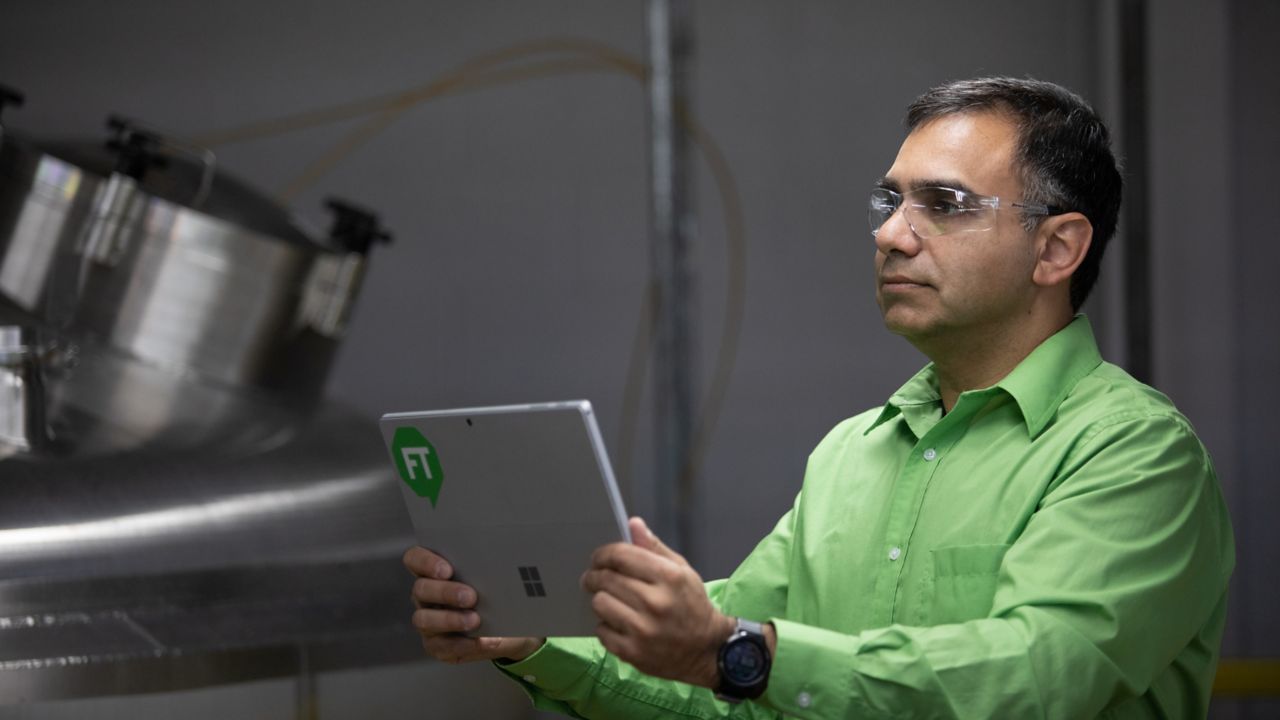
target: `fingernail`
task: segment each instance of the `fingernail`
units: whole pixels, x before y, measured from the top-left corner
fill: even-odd
[[[470,605],[474,599],[471,591],[466,589],[457,590],[456,597],[456,601],[459,606],[465,607]]]
[[[444,561],[440,561],[435,568],[435,574],[438,579],[447,579],[450,574],[450,569],[448,564]]]
[[[466,629],[471,630],[479,626],[479,618],[477,614],[473,612],[465,614],[464,623]]]

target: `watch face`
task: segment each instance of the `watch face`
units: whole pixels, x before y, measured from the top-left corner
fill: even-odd
[[[758,680],[766,670],[765,652],[755,643],[747,641],[733,642],[726,650],[723,659],[724,672],[732,682],[742,685],[749,685]]]

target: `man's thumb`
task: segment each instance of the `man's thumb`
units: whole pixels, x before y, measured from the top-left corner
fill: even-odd
[[[630,524],[633,544],[684,565],[684,558],[664,544],[648,527],[644,520],[639,517],[631,517]]]

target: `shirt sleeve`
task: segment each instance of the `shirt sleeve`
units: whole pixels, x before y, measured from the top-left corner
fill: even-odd
[[[496,666],[521,685],[537,708],[580,718],[736,718],[749,719],[778,717],[777,713],[750,701],[734,705],[716,700],[711,690],[645,675],[607,652],[596,638],[549,638],[542,648],[520,662]],[[763,539],[729,579],[707,582],[708,596],[717,607],[731,615],[762,620],[785,612],[787,567],[794,525],[794,508],[781,519],[773,531]]]
[[[1120,418],[1083,436],[1046,492],[1021,535],[1003,557],[992,609],[984,619],[926,627],[893,625],[850,636],[774,618],[778,643],[765,704],[790,716],[813,719],[915,717],[1092,717],[1126,703],[1142,703],[1142,695],[1176,663],[1189,663],[1184,672],[1202,672],[1217,660],[1211,639],[1221,628],[1226,582],[1235,561],[1229,523],[1209,458],[1185,421],[1175,416]],[[1180,717],[1204,714],[1207,698],[1189,698],[1183,707],[1147,708],[1141,715]]]

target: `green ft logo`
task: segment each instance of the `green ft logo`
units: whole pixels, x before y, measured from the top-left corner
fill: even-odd
[[[443,480],[443,474],[439,459],[433,446],[415,427],[399,427],[394,433],[392,445],[392,455],[401,479],[420,497],[428,498],[435,508]]]

